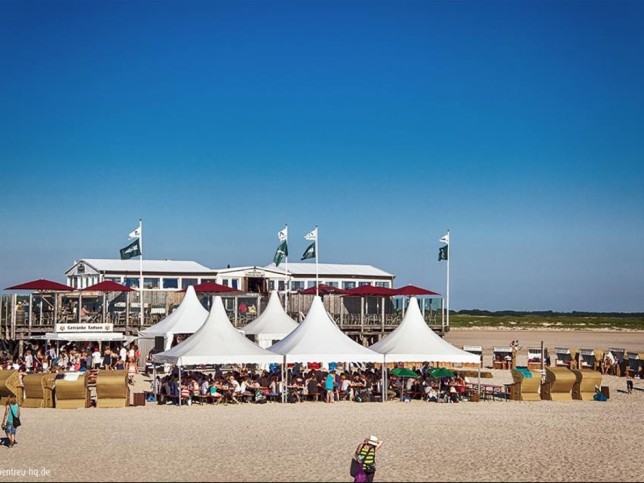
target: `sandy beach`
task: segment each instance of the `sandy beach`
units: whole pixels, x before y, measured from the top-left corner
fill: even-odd
[[[16,448],[1,448],[0,481],[102,481],[151,480],[168,481],[191,480],[222,481],[352,481],[348,473],[351,455],[361,440],[373,433],[385,441],[378,455],[377,481],[639,481],[644,474],[639,454],[644,440],[644,381],[636,380],[633,395],[625,394],[625,379],[605,375],[603,383],[611,388],[609,402],[527,402],[485,401],[478,403],[440,404],[417,401],[377,403],[318,403],[173,407],[152,405],[122,409],[88,409],[82,410],[24,409]],[[548,333],[555,345],[582,340],[591,347],[625,346],[629,350],[642,350],[644,339],[643,333]],[[450,332],[450,342],[502,345],[518,337],[524,347],[541,338],[541,334],[468,330]],[[509,371],[493,371],[495,383],[510,381]],[[148,379],[137,375],[137,389],[148,389]]]

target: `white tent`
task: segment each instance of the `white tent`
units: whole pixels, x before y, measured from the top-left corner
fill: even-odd
[[[420,311],[416,297],[411,297],[405,316],[399,326],[390,334],[380,341],[372,345],[370,349],[385,355],[386,362],[425,362],[473,363],[479,364],[480,360],[479,356],[457,348],[436,334],[426,323]]]
[[[277,292],[273,291],[266,307],[259,317],[245,326],[241,329],[245,334],[254,336],[256,341],[260,347],[268,347],[275,341],[281,340],[298,327],[298,324],[286,314],[280,302]]]
[[[193,286],[189,286],[182,302],[172,313],[156,324],[140,332],[138,337],[143,338],[165,337],[165,350],[170,349],[174,334],[193,334],[201,327],[208,316],[208,312],[202,305],[197,296]]]
[[[281,363],[283,358],[258,346],[248,339],[230,323],[220,296],[216,296],[208,317],[199,330],[182,342],[171,349],[152,356],[155,362],[166,363],[183,366],[218,364],[247,363],[261,364],[266,363]]]
[[[307,315],[297,328],[282,340],[271,346],[269,350],[286,356],[286,362],[300,362],[304,363],[313,362],[327,363],[332,362],[383,362],[383,356],[355,342],[341,331],[327,313],[319,296],[315,296],[310,309]]]

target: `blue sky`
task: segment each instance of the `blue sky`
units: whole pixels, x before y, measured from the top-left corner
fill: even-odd
[[[644,2],[383,1],[293,1],[134,2],[0,1],[0,223],[0,288],[41,277],[64,281],[64,271],[78,258],[115,258],[141,217],[144,221],[145,258],[191,259],[212,267],[269,264],[277,245],[277,232],[288,222],[291,261],[306,248],[305,234],[319,224],[321,262],[373,264],[397,275],[397,285],[412,283],[445,292],[445,262],[437,262],[440,235],[451,229],[451,308],[458,309],[644,311]]]

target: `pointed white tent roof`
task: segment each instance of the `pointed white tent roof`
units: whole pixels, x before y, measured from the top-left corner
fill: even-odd
[[[269,350],[286,356],[286,362],[382,362],[383,356],[355,342],[341,331],[327,313],[319,296],[315,296],[309,311],[307,315],[297,328],[282,340],[271,346]]]
[[[282,339],[298,327],[297,323],[287,315],[282,306],[276,291],[272,291],[269,301],[266,307],[259,317],[241,329],[247,335],[256,335],[258,340],[275,340]]]
[[[200,328],[208,316],[208,312],[201,304],[197,296],[193,286],[189,286],[181,303],[173,312],[158,323],[140,332],[139,336],[144,338],[161,337],[165,337],[172,338],[174,334],[193,334]]]
[[[153,356],[155,362],[167,363],[184,366],[214,364],[251,363],[257,364],[282,362],[282,357],[259,347],[248,339],[230,323],[220,296],[216,296],[210,313],[200,329],[184,341],[169,350]]]
[[[411,297],[405,316],[399,326],[390,334],[380,341],[369,347],[373,350],[386,355],[386,362],[420,362],[424,361],[433,362],[468,363],[480,363],[479,356],[462,350],[454,346],[436,334],[426,323],[420,311],[416,297]]]

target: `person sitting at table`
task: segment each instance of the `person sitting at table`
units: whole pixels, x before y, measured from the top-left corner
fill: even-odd
[[[425,396],[427,401],[430,402],[438,402],[438,393],[435,388],[434,389],[431,385],[427,385],[426,387],[425,385]]]
[[[221,380],[211,381],[208,388],[208,394],[215,404],[221,403],[223,396],[221,392]]]
[[[243,393],[240,383],[237,381],[233,375],[229,375],[228,382],[231,389],[231,401],[235,404],[239,403],[238,397]]]
[[[352,399],[351,382],[344,373],[341,376],[341,381],[339,390],[340,394],[340,398],[344,398],[350,401]]]
[[[309,374],[307,378],[305,383],[307,394],[311,399],[317,401],[320,393],[320,388],[316,379],[313,374]]]

